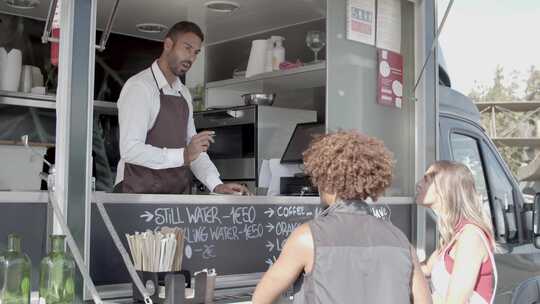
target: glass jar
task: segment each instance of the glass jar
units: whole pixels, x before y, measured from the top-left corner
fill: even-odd
[[[199,84],[199,85],[189,89],[192,96],[193,111],[196,112],[205,110],[205,103],[204,98],[205,92],[205,88],[203,85]]]
[[[31,268],[31,262],[29,258],[26,254],[21,252],[21,238],[13,233],[8,236],[8,246],[7,251],[0,256],[0,302],[3,304],[26,304],[30,303],[30,294],[31,290],[30,286]]]
[[[51,241],[51,250],[48,256],[42,259],[40,270],[40,275],[39,294],[41,299],[44,299],[47,304],[71,304],[74,300],[74,286],[75,264],[73,258],[65,252],[65,235],[53,235],[50,237]]]

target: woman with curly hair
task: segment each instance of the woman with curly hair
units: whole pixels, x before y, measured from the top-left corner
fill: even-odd
[[[393,163],[392,156],[380,141],[354,131],[333,133],[315,139],[304,153],[305,170],[319,190],[322,202],[329,206],[322,214],[313,220],[300,226],[290,235],[276,263],[271,266],[258,285],[252,300],[254,304],[272,303],[283,292],[299,278],[299,289],[294,298],[294,303],[322,303],[327,304],[376,303],[381,304],[418,303],[430,303],[431,299],[427,285],[414,252],[404,234],[389,222],[374,217],[365,201],[368,197],[375,201],[391,183]]]
[[[431,277],[433,288],[433,303],[458,304],[466,303],[475,304],[493,303],[496,284],[496,271],[493,253],[495,246],[494,236],[489,217],[483,210],[481,200],[475,189],[474,177],[469,169],[464,165],[456,162],[446,161],[439,161],[432,165],[427,171],[423,178],[417,185],[417,203],[433,210],[437,216],[437,224],[440,236],[438,248],[432,255],[423,269],[426,275]]]

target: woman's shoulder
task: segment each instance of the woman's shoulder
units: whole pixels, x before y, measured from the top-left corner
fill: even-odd
[[[293,231],[287,240],[287,243],[291,242],[295,247],[300,247],[306,249],[313,249],[313,236],[310,227],[309,222],[307,223],[302,224],[293,230]]]
[[[476,225],[470,223],[466,223],[460,230],[456,238],[456,246],[455,244],[457,250],[464,250],[468,252],[473,252],[480,253],[483,255],[487,255],[487,249],[486,244],[489,244],[487,237],[482,229]]]
[[[465,240],[479,242],[477,241],[483,242],[484,240],[489,241],[489,238],[487,232],[477,225],[473,223],[466,223],[456,232],[458,233],[456,238],[458,241],[461,240]]]

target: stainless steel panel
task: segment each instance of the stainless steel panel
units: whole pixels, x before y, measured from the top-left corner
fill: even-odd
[[[55,179],[57,204],[64,208],[63,214],[80,251],[85,253],[89,236],[91,158],[92,143],[91,141],[93,114],[92,107],[94,88],[95,36],[96,29],[95,25],[97,1],[67,1],[62,4],[61,18],[64,22],[60,42],[60,47],[56,112],[57,116],[56,131],[56,149],[55,162],[57,171]],[[84,295],[83,279],[78,271],[75,281],[75,303],[82,303]],[[60,231],[59,226],[55,225],[55,234]]]
[[[237,125],[254,124],[256,121],[256,110],[255,106],[250,108],[235,108],[219,110],[208,111],[196,113],[194,115],[194,119],[195,125],[197,129],[205,129],[210,128],[232,126]]]
[[[415,181],[423,176],[424,172],[431,163],[438,158],[437,152],[438,148],[438,114],[435,103],[437,96],[435,87],[438,86],[437,72],[435,73],[436,56],[432,56],[416,91],[411,93],[419,100],[415,105],[415,143],[416,148],[415,152]],[[412,60],[421,64],[416,64],[416,73],[419,74],[423,64],[429,53],[431,45],[435,37],[436,25],[436,4],[435,0],[428,0],[422,2],[415,6],[414,18],[408,18],[415,20],[416,34],[410,41],[415,41],[415,56]],[[413,241],[416,245],[420,258],[424,259],[430,250],[429,245],[429,237],[426,233],[430,227],[426,225],[427,217],[425,208],[417,208],[416,219],[416,231]]]
[[[414,121],[414,105],[411,97],[411,88],[414,84],[414,47],[410,41],[414,41],[414,26],[413,19],[414,4],[402,0],[402,48],[401,52],[404,58],[404,99],[401,109],[379,105],[377,101],[377,80],[378,70],[377,47],[346,39],[346,9],[348,1],[344,0],[336,0],[327,2],[327,110],[327,126],[330,131],[354,129],[378,138],[393,152],[396,160],[394,179],[386,195],[412,195],[413,191],[414,167],[414,125],[410,122]]]
[[[22,192],[14,191],[0,191],[0,203],[26,203],[30,202],[35,203],[48,203],[48,193],[45,191],[20,191]]]
[[[316,111],[294,109],[274,107],[259,107],[257,131],[258,168],[260,169],[263,160],[274,159],[280,159],[284,152],[295,128],[298,123],[313,122],[317,121],[317,115]]]
[[[214,159],[213,161],[221,175],[221,179],[227,180],[250,179],[257,179],[256,173],[255,160],[254,158],[241,158],[239,159]]]
[[[99,201],[104,204],[136,204],[140,203],[149,204],[223,204],[244,204],[248,205],[255,204],[286,204],[295,205],[314,204],[316,205],[321,204],[319,197],[292,197],[276,196],[272,197],[262,196],[246,196],[224,195],[202,196],[192,195],[175,195],[135,194],[122,194],[99,192],[95,192],[93,198],[93,202]],[[382,198],[378,203],[386,203],[394,198]]]
[[[221,175],[222,179],[228,180],[257,179],[259,171],[258,167],[264,159],[281,158],[293,131],[297,123],[316,121],[317,117],[316,111],[294,109],[268,106],[251,106],[247,107],[238,107],[201,112],[194,114],[196,129],[210,129],[221,130],[217,135],[214,151],[210,146],[209,154]],[[239,125],[253,125],[254,129],[252,133],[246,129],[238,128]],[[237,146],[226,153],[224,148],[231,145],[245,145],[241,147]],[[257,146],[249,147],[249,141],[256,142]]]

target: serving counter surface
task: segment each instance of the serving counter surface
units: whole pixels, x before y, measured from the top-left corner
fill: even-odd
[[[247,196],[225,195],[171,195],[149,194],[124,194],[99,192],[95,192],[92,197],[93,202],[101,202],[105,204],[112,203],[133,204],[137,203],[160,204],[209,204],[263,204],[267,203],[296,204],[320,204],[320,198],[311,196],[299,197],[301,196]],[[0,203],[46,203],[48,198],[47,191],[0,191]],[[397,205],[407,205],[413,203],[413,197],[383,197],[378,200],[376,204]]]
[[[218,275],[216,282],[216,303],[240,303],[248,301],[261,275],[278,257],[285,240],[295,228],[319,214],[323,209],[319,197],[285,197],[213,195],[176,195],[116,194],[97,192],[92,195],[89,220],[84,227],[89,236],[85,256],[89,259],[91,275],[99,290],[110,285],[110,290],[104,291],[108,298],[119,298],[118,303],[131,303],[131,280],[97,209],[97,203],[103,203],[117,232],[127,248],[123,234],[176,226],[185,229],[186,240],[183,268],[192,271],[215,267]],[[7,217],[3,222],[12,224],[5,227],[5,232],[21,230],[27,241],[38,245],[29,252],[36,264],[45,255],[46,235],[45,229],[13,220],[19,211],[30,220],[44,226],[51,221],[46,206],[48,198],[47,192],[0,192],[0,222]],[[411,231],[412,198],[402,197],[380,198],[375,206],[387,205],[392,222],[410,237]],[[35,235],[34,230],[41,232]]]

